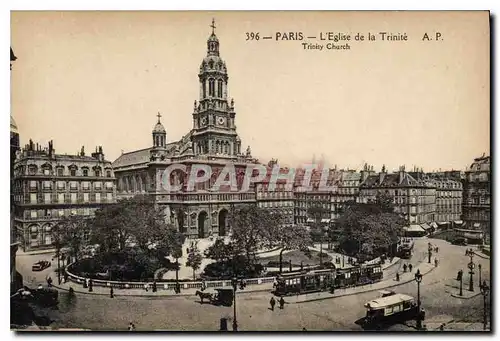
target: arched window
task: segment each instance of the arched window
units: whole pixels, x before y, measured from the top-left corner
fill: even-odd
[[[202,97],[205,98],[206,98],[206,83],[207,82],[203,81],[202,86]]]
[[[209,97],[212,97],[216,95],[214,93],[215,89],[215,80],[213,79],[209,79]]]
[[[222,80],[218,80],[217,95],[217,97],[222,98],[223,96],[223,82]]]

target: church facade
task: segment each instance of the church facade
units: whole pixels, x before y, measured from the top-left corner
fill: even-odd
[[[201,63],[199,70],[199,98],[194,104],[192,115],[192,129],[178,141],[168,142],[166,129],[161,122],[161,116],[158,112],[158,120],[152,131],[152,144],[148,148],[122,154],[112,165],[117,181],[117,193],[118,199],[141,194],[149,196],[165,212],[167,221],[177,227],[179,231],[191,238],[204,238],[211,235],[224,236],[228,231],[227,218],[230,211],[235,205],[256,203],[254,186],[245,191],[240,191],[245,171],[249,165],[255,165],[259,162],[251,156],[250,146],[242,153],[240,138],[237,133],[235,122],[236,114],[234,101],[228,99],[228,73],[226,65],[220,56],[219,41],[215,33],[215,26],[212,21],[212,32],[207,41],[207,53]],[[202,165],[210,167],[211,175],[208,180],[198,183],[192,188],[188,188],[185,174],[189,173],[193,165]],[[235,168],[238,190],[223,185],[214,190],[213,185],[221,172],[228,164]],[[185,173],[173,172],[165,179],[165,170],[174,165],[185,167]],[[171,191],[163,186],[163,181],[168,181],[173,185],[179,186],[181,190]]]

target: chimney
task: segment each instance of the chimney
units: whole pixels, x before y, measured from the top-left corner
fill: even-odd
[[[379,184],[383,184],[382,183],[385,177],[386,173],[381,171],[379,174]]]
[[[404,166],[400,166],[399,169],[399,183],[401,183],[404,177],[405,173],[405,166],[403,165]]]

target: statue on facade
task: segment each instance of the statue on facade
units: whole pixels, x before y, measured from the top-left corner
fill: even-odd
[[[251,157],[251,150],[249,145],[246,150],[246,155],[247,157]]]

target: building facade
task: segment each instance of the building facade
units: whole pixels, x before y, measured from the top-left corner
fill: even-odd
[[[409,174],[402,165],[397,173],[389,174],[383,171],[378,174],[369,176],[360,186],[359,202],[363,203],[376,202],[377,195],[380,193],[387,193],[394,198],[395,212],[400,214],[405,217],[410,224],[421,224],[434,222],[436,213],[436,187],[433,182],[425,178],[420,178],[416,179]]]
[[[275,185],[270,184],[272,169],[271,167],[277,164],[273,159],[268,165],[266,178],[259,182],[255,183],[256,202],[258,207],[268,210],[272,213],[279,213],[283,218],[283,223],[286,225],[294,225],[294,205],[295,207],[294,199],[293,182],[288,182],[283,178],[278,179],[275,183]],[[284,168],[279,170],[281,174],[288,174],[290,169]]]
[[[116,187],[114,174],[110,161],[105,160],[102,147],[98,147],[90,156],[85,155],[84,147],[78,155],[68,155],[56,154],[51,141],[47,148],[43,148],[31,141],[18,153],[14,167],[14,174],[15,178],[13,191],[15,207],[14,222],[17,233],[25,250],[30,250],[42,248],[51,248],[53,244],[52,228],[63,218],[73,215],[77,215],[87,217],[92,216],[96,209],[103,205],[116,202]]]
[[[199,82],[199,100],[195,101],[191,117],[192,129],[178,141],[167,142],[167,134],[158,114],[158,120],[152,132],[152,145],[144,149],[123,154],[112,163],[117,179],[118,198],[123,198],[141,194],[150,196],[158,207],[165,211],[167,221],[175,226],[189,238],[203,238],[211,235],[222,236],[228,233],[227,219],[228,213],[235,205],[256,203],[255,187],[252,185],[247,191],[241,191],[244,175],[248,166],[258,164],[257,160],[252,157],[250,147],[243,152],[241,146],[241,141],[236,131],[236,114],[234,100],[228,98],[228,72],[226,64],[220,55],[220,46],[213,23],[212,32],[207,41],[207,50],[199,68],[198,78]],[[211,176],[205,181],[198,183],[191,188],[186,180],[186,175],[200,165],[209,167]],[[228,164],[234,168],[236,176],[236,186],[225,185],[215,186],[218,177]],[[185,167],[184,171],[164,172],[174,165]],[[180,190],[165,186],[165,182],[173,186],[179,186]]]
[[[14,164],[17,153],[19,149],[19,134],[17,125],[12,115],[10,117],[10,274],[11,292],[15,291],[22,286],[23,282],[22,277],[17,271],[16,266],[16,255],[19,245],[15,228],[14,219],[14,198],[13,194],[14,180]],[[10,49],[10,68],[12,71],[12,63],[17,59],[11,47]]]
[[[436,185],[436,211],[435,222],[440,225],[446,224],[456,226],[462,224],[462,199],[463,187],[460,178],[451,177],[446,174],[435,174],[431,173],[427,175],[431,181]]]
[[[463,203],[462,208],[463,214],[462,216],[465,223],[465,228],[473,230],[482,230],[487,237],[490,233],[491,203],[491,183],[490,156],[477,157],[466,172],[463,187]]]

